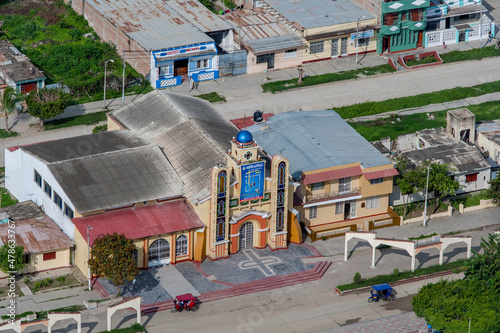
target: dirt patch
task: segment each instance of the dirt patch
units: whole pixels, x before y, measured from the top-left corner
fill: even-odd
[[[0,14],[3,16],[12,15],[29,16],[30,11],[34,10],[37,12],[36,16],[40,16],[50,24],[57,24],[60,20],[60,15],[66,15],[67,13],[66,9],[62,6],[56,6],[57,1],[51,0],[44,1],[30,0],[20,1],[19,0],[3,5],[0,9]]]

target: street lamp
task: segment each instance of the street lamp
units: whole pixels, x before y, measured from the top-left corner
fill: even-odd
[[[426,222],[427,216],[427,202],[428,192],[429,176],[429,172],[431,164],[430,163],[427,167],[427,176],[426,183],[425,198],[424,209],[424,213],[423,226],[426,226],[427,224],[427,220]]]
[[[364,16],[357,18],[357,22],[356,37],[356,66],[358,63],[358,47],[359,31],[359,23],[360,19],[364,19],[366,17]]]
[[[107,73],[106,66],[108,62],[110,62],[114,63],[114,60],[112,59],[108,59],[110,60],[105,61],[105,67],[104,84],[104,103],[103,108],[106,109],[106,79]]]
[[[87,225],[87,235],[88,253],[88,258],[87,262],[88,268],[88,289],[90,292],[91,288],[91,273],[90,266],[88,262],[88,261],[90,258],[90,248],[89,233],[92,228],[90,225]]]

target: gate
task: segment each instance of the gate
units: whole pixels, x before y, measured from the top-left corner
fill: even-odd
[[[239,238],[240,246],[240,250],[248,248],[253,248],[254,227],[252,222],[245,222],[240,228],[240,234]]]
[[[338,39],[333,39],[331,42],[331,57],[338,57]]]
[[[247,71],[247,52],[243,50],[242,52],[238,52],[226,54],[219,55],[219,76],[223,76],[245,74]]]
[[[347,53],[348,42],[348,38],[342,38],[341,41],[341,56],[345,56],[349,53]]]

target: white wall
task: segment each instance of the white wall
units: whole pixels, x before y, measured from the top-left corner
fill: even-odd
[[[64,215],[64,202],[76,213],[74,207],[54,177],[48,169],[46,164],[38,159],[20,149],[10,152],[7,148],[5,151],[5,164],[6,168],[5,173],[6,177],[5,182],[6,188],[20,201],[32,201],[43,209],[46,215],[53,219],[63,231],[74,241],[74,224],[68,217]],[[62,198],[63,202],[62,210],[53,202],[54,190]],[[52,187],[52,195],[50,199],[43,188],[44,180]],[[42,189],[34,180],[34,169],[42,176]]]

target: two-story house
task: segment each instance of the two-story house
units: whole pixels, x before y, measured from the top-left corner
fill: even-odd
[[[290,164],[290,173],[296,185],[293,206],[299,213],[300,221],[313,241],[318,239],[341,235],[348,231],[366,231],[385,226],[398,224],[398,219],[389,206],[389,195],[392,191],[393,176],[398,174],[392,163],[363,138],[334,111],[314,111],[310,112],[289,112],[273,116],[265,122],[247,127],[263,150],[270,154],[280,154],[287,158]]]

